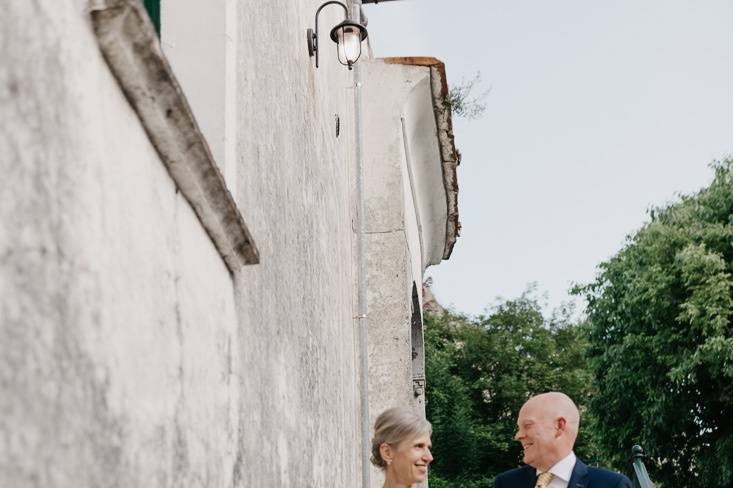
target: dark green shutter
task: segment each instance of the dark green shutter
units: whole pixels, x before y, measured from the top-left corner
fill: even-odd
[[[155,27],[157,33],[160,35],[160,0],[143,0],[144,5]]]

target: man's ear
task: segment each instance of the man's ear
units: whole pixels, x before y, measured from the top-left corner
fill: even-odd
[[[567,422],[565,418],[563,417],[558,417],[555,423],[556,427],[557,435],[558,437],[566,432]]]
[[[387,443],[385,442],[380,445],[380,454],[383,460],[389,464],[392,462],[393,454],[391,446]]]

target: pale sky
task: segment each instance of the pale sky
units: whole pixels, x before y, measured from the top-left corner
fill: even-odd
[[[594,277],[597,265],[620,249],[626,236],[647,221],[646,209],[673,200],[676,194],[693,192],[711,181],[709,162],[733,153],[733,0],[590,1],[586,0],[402,0],[364,6],[375,57],[418,55],[434,56],[445,62],[449,84],[482,74],[482,89],[490,89],[483,118],[471,121],[453,118],[457,146],[464,156],[459,171],[459,211],[463,229],[450,260],[428,269],[438,301],[464,313],[479,314],[498,297],[515,298],[533,281],[546,293],[549,309],[570,298],[567,291],[572,282],[588,282]]]

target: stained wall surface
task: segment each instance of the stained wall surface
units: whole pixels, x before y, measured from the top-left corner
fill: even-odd
[[[231,276],[189,205],[179,193],[101,55],[90,26],[86,0],[39,0],[8,3],[0,19],[0,224],[0,486],[24,487],[187,486],[355,486],[360,474],[358,377],[352,304],[353,86],[352,75],[324,51],[318,71],[313,68],[303,41],[318,2],[284,0],[238,2],[236,87],[236,200],[259,249],[261,262]],[[323,13],[321,21],[335,25],[339,11]]]
[[[322,50],[318,70],[309,56],[304,36],[321,1],[268,0],[266,9],[259,0],[240,2],[238,86],[239,127],[238,140],[239,169],[237,200],[260,250],[262,265],[245,268],[238,283],[239,317],[246,326],[240,339],[244,370],[241,414],[249,432],[243,437],[243,447],[256,469],[244,473],[245,486],[358,486],[361,480],[357,344],[352,297],[355,278],[352,268],[354,135],[353,105],[354,101],[353,73],[337,63],[333,42],[327,37],[328,28],[343,19],[343,11],[334,6],[324,9],[320,17]]]

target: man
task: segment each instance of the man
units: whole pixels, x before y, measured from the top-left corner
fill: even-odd
[[[631,482],[626,476],[604,469],[589,467],[575,457],[573,448],[579,429],[579,412],[572,400],[565,394],[557,392],[549,392],[532,397],[521,407],[518,418],[518,430],[514,438],[521,443],[524,451],[523,460],[526,465],[500,474],[495,481],[495,488],[631,488]]]

